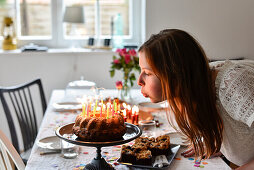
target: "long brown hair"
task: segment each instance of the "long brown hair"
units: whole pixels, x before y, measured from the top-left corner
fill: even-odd
[[[180,129],[193,147],[195,152],[195,157],[201,157],[205,156],[206,158],[219,151],[221,146],[222,141],[223,125],[222,120],[216,108],[216,97],[214,84],[206,55],[200,44],[190,35],[185,31],[174,29],[168,29],[162,31],[159,33],[151,36],[149,40],[142,45],[139,50],[140,52],[144,52],[148,63],[161,82],[162,88],[163,100],[167,99],[172,110],[176,121]]]

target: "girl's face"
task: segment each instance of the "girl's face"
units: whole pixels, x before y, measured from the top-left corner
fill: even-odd
[[[159,79],[155,74],[151,68],[146,61],[145,52],[139,52],[139,63],[141,70],[141,72],[137,82],[141,87],[141,92],[145,98],[149,97],[151,101],[152,102],[154,103],[162,101],[162,93],[161,84]]]

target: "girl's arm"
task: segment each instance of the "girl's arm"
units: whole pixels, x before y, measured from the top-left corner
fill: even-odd
[[[194,149],[193,148],[189,148],[180,154],[183,156],[186,157],[191,157],[195,156]],[[214,154],[209,157],[209,158],[218,157],[219,157],[223,154],[220,152],[218,152]]]
[[[254,170],[254,158],[253,160],[244,165],[243,165],[236,169],[237,170]]]

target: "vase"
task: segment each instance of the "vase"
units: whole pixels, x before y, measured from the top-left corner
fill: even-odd
[[[121,90],[121,98],[119,99],[126,101],[126,102],[130,102],[132,98],[131,97],[131,85],[129,81],[127,80],[123,80],[123,86]]]

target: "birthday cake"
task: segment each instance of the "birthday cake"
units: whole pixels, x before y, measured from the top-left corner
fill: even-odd
[[[101,105],[101,107],[97,107],[97,103],[94,107],[94,109],[90,109],[88,104],[88,109],[83,109],[82,113],[76,117],[75,123],[72,129],[73,129],[73,133],[77,136],[78,136],[79,140],[87,141],[102,142],[121,140],[123,135],[126,133],[126,126],[124,122],[124,118],[121,112],[117,107],[113,106],[105,106]]]

